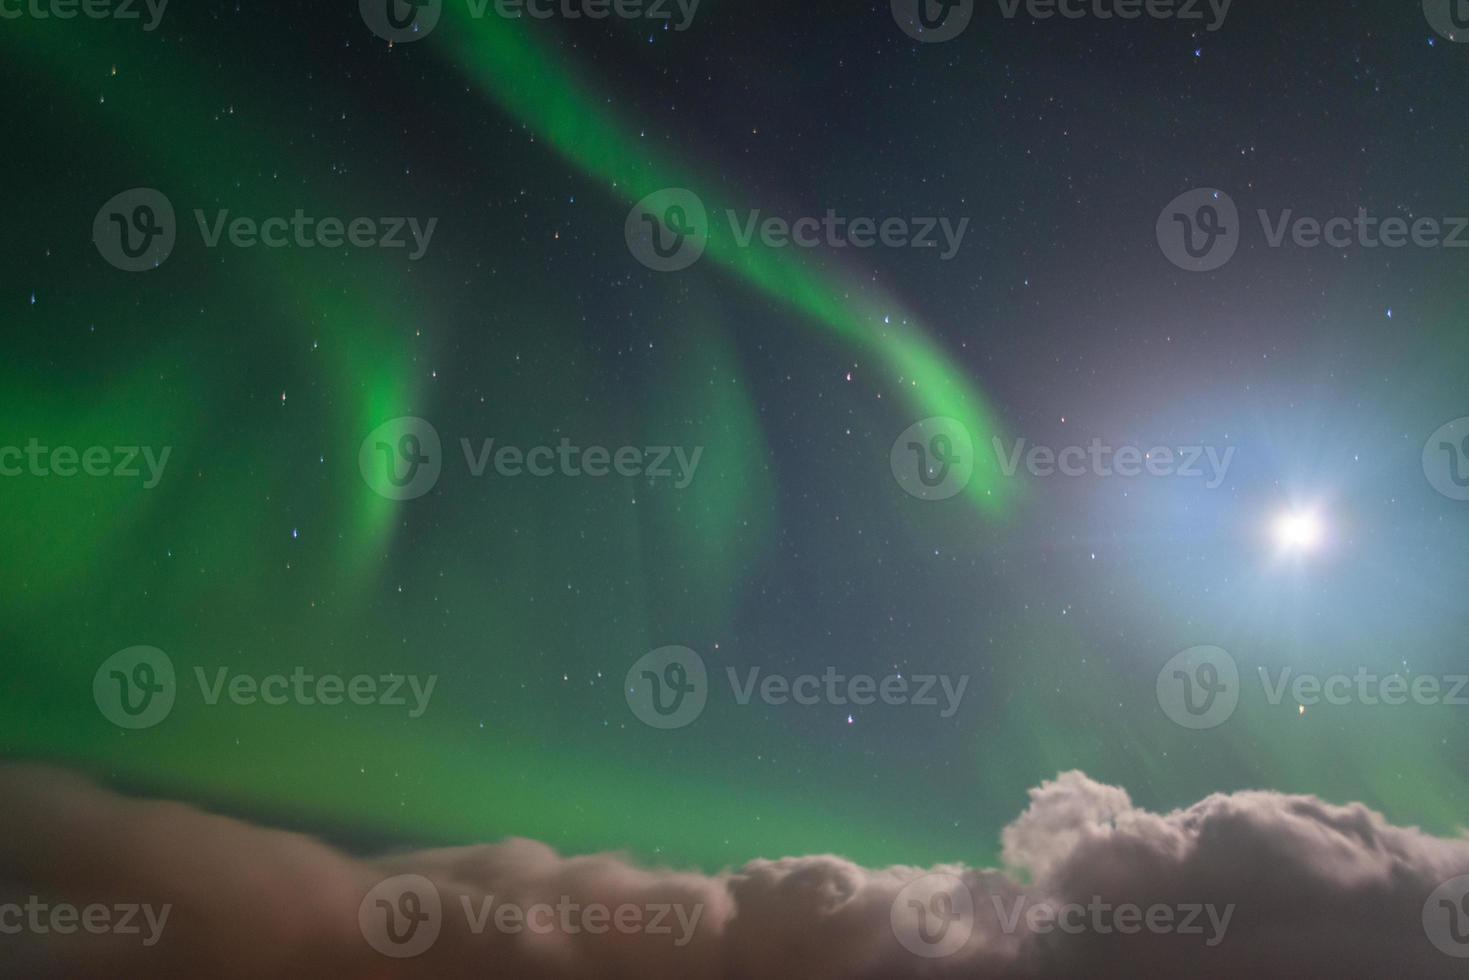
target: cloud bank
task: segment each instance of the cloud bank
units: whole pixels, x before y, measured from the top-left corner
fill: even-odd
[[[451,978],[698,980],[905,980],[909,978],[1131,978],[1140,976],[1345,978],[1462,976],[1469,961],[1469,856],[1469,839],[1446,840],[1391,824],[1368,808],[1266,792],[1214,795],[1187,809],[1158,815],[1135,807],[1126,792],[1071,771],[1031,791],[1029,808],[1003,831],[1002,868],[866,868],[826,855],[755,861],[717,875],[643,868],[618,855],[567,857],[528,839],[360,860],[306,836],[271,830],[177,804],[125,798],[57,770],[12,765],[0,770],[0,977]]]

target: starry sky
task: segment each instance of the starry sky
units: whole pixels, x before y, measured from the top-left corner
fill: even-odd
[[[1424,442],[1469,410],[1468,255],[1450,248],[1271,247],[1253,215],[1469,216],[1464,117],[1469,50],[1433,31],[1416,4],[1236,2],[1220,31],[1177,21],[1011,20],[985,4],[960,38],[925,44],[900,31],[886,3],[704,1],[687,31],[643,22],[475,19],[451,2],[428,37],[392,45],[369,30],[355,4],[269,5],[208,1],[170,6],[154,31],[123,21],[0,21],[8,198],[0,241],[0,445],[171,447],[162,479],[0,477],[0,741],[4,754],[366,847],[533,838],[573,854],[607,850],[708,871],[760,857],[832,853],[869,864],[995,861],[1001,832],[1039,782],[1076,768],[1156,811],[1247,788],[1363,802],[1396,823],[1450,834],[1469,805],[1462,707],[1242,703],[1228,725],[1188,731],[1159,708],[1158,671],[1178,652],[1205,644],[1228,649],[1244,672],[1463,672],[1469,510],[1424,478]],[[693,268],[664,274],[639,263],[624,236],[630,207],[665,187],[693,190],[710,212],[968,219],[963,245],[946,261],[933,250],[746,247],[715,234]],[[183,693],[165,723],[140,731],[111,724],[91,697],[99,664],[138,644],[164,650],[180,672],[436,675],[432,704],[419,718],[379,705],[209,705]],[[640,656],[670,645],[696,650],[715,678],[736,671],[966,677],[965,697],[950,718],[910,705],[744,705],[715,692],[695,726],[658,731],[630,711],[624,677]],[[207,247],[193,213],[438,219],[428,249]],[[695,478],[471,475],[458,446],[490,439],[515,446],[702,447]],[[993,440],[1039,445],[1207,446],[1234,452],[1225,479],[1005,474]],[[1228,265],[1200,274],[1170,263],[1154,230],[1168,202],[1197,188],[1219,188],[1239,206],[1243,239]],[[156,269],[127,273],[106,262],[91,232],[104,202],[139,186],[159,190],[178,213],[178,243]],[[405,416],[428,420],[443,441],[443,474],[417,500],[387,500],[359,472],[359,448],[376,427]],[[957,496],[924,500],[895,478],[890,458],[901,433],[941,416],[971,435],[975,471]],[[1272,521],[1306,507],[1321,520],[1321,545],[1282,561]]]

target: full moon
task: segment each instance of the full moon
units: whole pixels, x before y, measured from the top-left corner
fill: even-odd
[[[1282,551],[1298,554],[1303,554],[1316,550],[1324,537],[1324,529],[1320,517],[1313,511],[1293,511],[1282,514],[1277,518],[1274,528],[1275,541]]]

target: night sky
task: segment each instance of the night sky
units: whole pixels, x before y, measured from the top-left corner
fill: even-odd
[[[1366,806],[1392,825],[1453,838],[1469,805],[1464,705],[1305,704],[1263,696],[1256,675],[1466,674],[1469,506],[1452,491],[1469,468],[1469,231],[1456,246],[1270,243],[1279,217],[1437,219],[1469,214],[1469,48],[1435,31],[1415,2],[1234,3],[1216,31],[1204,21],[1034,18],[982,2],[958,38],[927,44],[901,29],[887,3],[702,1],[688,29],[642,20],[472,18],[458,0],[419,39],[389,44],[351,2],[280,6],[209,1],[170,4],[160,21],[0,18],[7,202],[0,226],[0,446],[139,447],[138,476],[0,474],[0,748],[7,757],[321,838],[352,853],[533,838],[569,856],[618,851],[637,864],[713,873],[760,859],[832,854],[864,866],[994,866],[1029,790],[1074,769],[1160,814],[1252,789]],[[436,677],[425,711],[382,704],[209,704],[195,677],[226,674]],[[956,710],[910,704],[740,704],[727,678],[770,673],[965,678]],[[741,244],[725,213],[934,221],[936,247]],[[1199,447],[1201,476],[1010,473],[1002,447]],[[1169,658],[1199,646],[1225,649],[1241,675],[1237,710],[1214,728],[1175,724],[1159,691]],[[400,225],[404,247],[207,244],[218,215],[264,219],[305,215]],[[128,729],[99,709],[109,657],[139,645],[163,651],[177,672],[172,709],[159,724]],[[639,720],[639,658],[685,647],[707,667],[707,706],[688,726],[662,729]],[[105,257],[111,198],[154,188],[175,211],[176,242],[129,273]],[[1159,244],[1179,198],[1202,188],[1181,215],[1230,200],[1238,251],[1211,272],[1181,268]],[[596,475],[473,472],[488,439],[496,447],[637,447],[641,464]],[[670,214],[673,188],[705,207],[701,258],[669,273],[640,262],[642,213]],[[427,451],[431,484],[392,500],[373,463]],[[140,447],[170,453],[153,482]],[[935,493],[945,459],[962,470]]]

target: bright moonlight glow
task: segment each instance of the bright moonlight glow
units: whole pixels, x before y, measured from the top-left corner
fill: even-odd
[[[1277,519],[1274,530],[1277,543],[1282,550],[1294,553],[1303,553],[1315,550],[1321,543],[1323,536],[1323,528],[1320,518],[1314,511],[1298,511],[1284,514]]]

